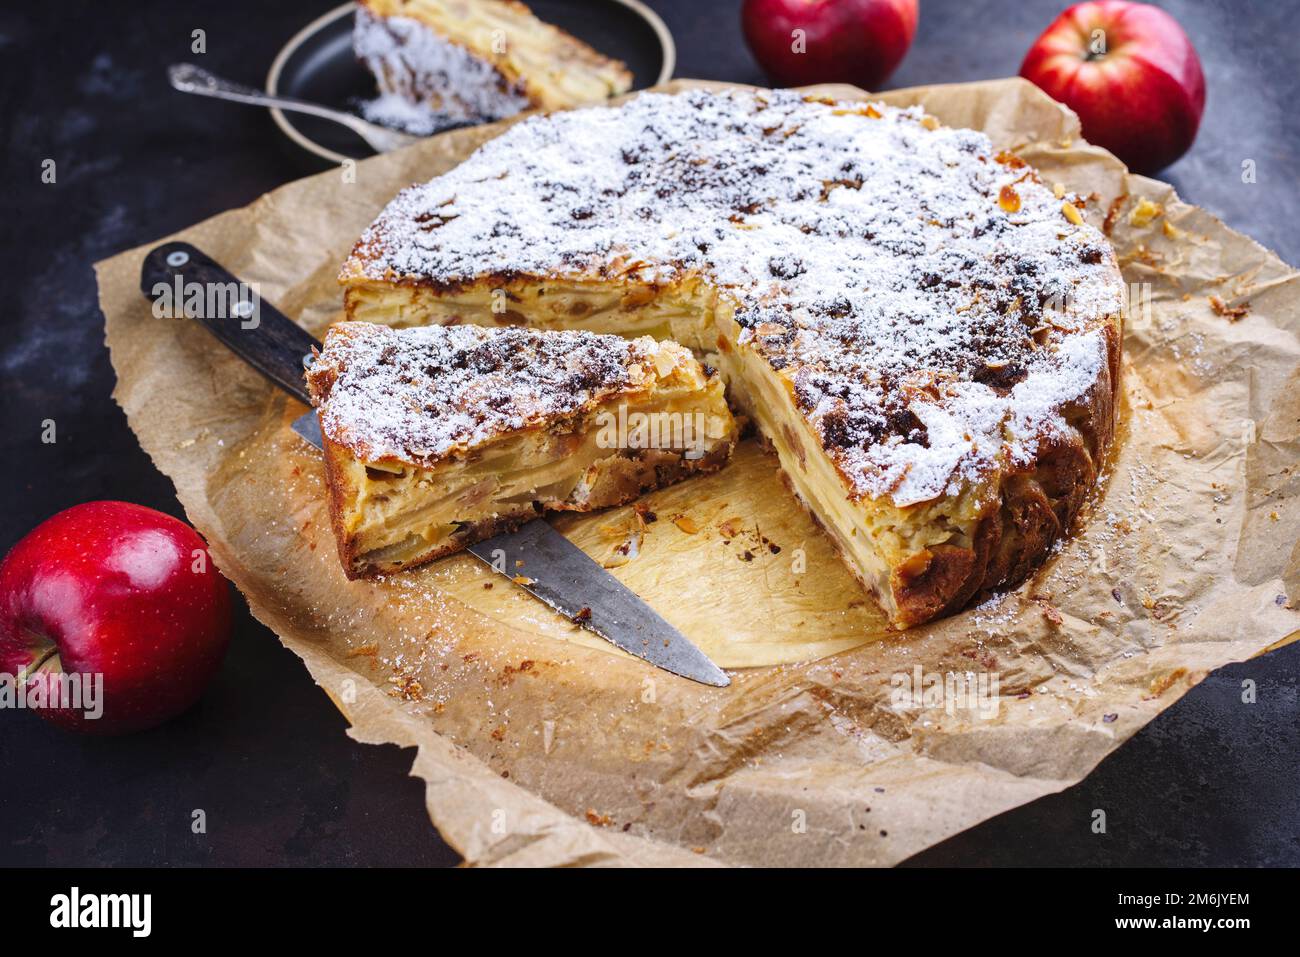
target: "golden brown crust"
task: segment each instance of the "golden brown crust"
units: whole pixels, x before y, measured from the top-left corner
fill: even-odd
[[[956,602],[958,594],[968,590],[976,578],[973,572],[979,557],[974,549],[948,544],[940,544],[922,550],[891,571],[890,585],[898,612],[895,621],[902,624],[918,623],[939,615],[948,605]]]
[[[930,557],[917,575],[897,568],[890,579],[899,613],[894,623],[905,628],[961,609],[973,598],[998,589],[1017,586],[1038,570],[1051,547],[1066,534],[1098,478],[1098,474],[1113,439],[1118,396],[1121,323],[1116,315],[1106,327],[1108,361],[1092,390],[1062,412],[1072,433],[1044,444],[1032,466],[1005,475],[995,504],[981,519],[971,548],[945,545],[929,549]]]
[[[361,576],[356,570],[357,546],[355,538],[348,532],[342,503],[354,501],[359,493],[347,467],[352,458],[350,451],[344,446],[323,435],[323,454],[328,494],[330,520],[338,548],[341,563],[347,577],[351,579]]]

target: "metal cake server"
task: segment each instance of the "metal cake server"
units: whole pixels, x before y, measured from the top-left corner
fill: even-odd
[[[168,68],[169,81],[173,88],[182,92],[243,103],[309,114],[341,124],[352,130],[377,152],[388,152],[418,141],[419,137],[396,131],[367,121],[356,115],[302,100],[270,94],[220,78],[193,64],[174,64]]]
[[[689,679],[717,687],[730,685],[730,678],[684,636],[618,580],[540,517],[512,532],[500,534],[467,547],[470,552],[496,572],[507,577],[552,608],[620,648],[660,668]],[[153,302],[167,300],[173,309],[198,320],[226,346],[299,402],[310,405],[303,377],[304,362],[321,343],[196,247],[182,242],[170,242],[151,250],[142,265],[141,290]],[[307,411],[292,424],[293,431],[318,450],[323,446],[319,421],[314,411]],[[196,311],[188,307],[195,295],[202,297],[204,308]],[[206,309],[210,299],[221,308]]]

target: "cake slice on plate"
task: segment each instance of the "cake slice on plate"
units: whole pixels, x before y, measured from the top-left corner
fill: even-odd
[[[724,465],[736,441],[736,425],[726,405],[721,377],[675,343],[573,332],[458,326],[399,329],[347,321],[331,328],[307,375],[308,388],[320,415],[332,520],[345,572],[350,577],[401,570],[453,552],[551,510],[586,511],[629,502],[644,492]]]
[[[357,57],[375,75],[381,96],[364,109],[369,119],[407,128],[411,133],[424,134],[453,123],[494,121],[532,108],[558,109],[597,102],[629,90],[633,77],[624,64],[604,56],[561,29],[538,19],[524,4],[510,0],[360,0],[352,38]]]

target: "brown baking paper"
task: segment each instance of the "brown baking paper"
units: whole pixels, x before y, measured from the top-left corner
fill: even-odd
[[[1136,295],[1127,325],[1120,443],[1081,528],[1025,586],[950,619],[894,636],[777,477],[775,460],[748,440],[725,471],[647,497],[658,520],[643,527],[631,508],[557,520],[559,527],[732,672],[732,687],[714,690],[649,668],[572,625],[463,555],[384,581],[348,582],[341,573],[327,521],[320,458],[287,428],[302,407],[278,393],[192,321],[155,318],[138,285],[144,246],[96,267],[120,403],[147,453],[167,476],[221,568],[348,717],[354,739],[414,746],[432,821],[469,864],[892,864],[990,816],[1076,782],[1128,737],[1212,670],[1295,638],[1300,570],[1300,293],[1296,273],[1265,249],[1079,139],[1075,116],[1020,80],[900,90],[881,97],[892,104],[919,104],[946,124],[978,128],[1087,200],[1087,215],[1110,230]],[[181,233],[317,334],[341,313],[335,274],[357,236],[398,188],[448,170],[502,125],[447,133],[401,151],[299,181]],[[902,680],[969,673],[987,682],[977,708],[951,695],[898,699]],[[1140,227],[1131,221],[1142,197],[1162,207]]]

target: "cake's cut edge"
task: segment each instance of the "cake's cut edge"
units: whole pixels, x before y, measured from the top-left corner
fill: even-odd
[[[628,503],[647,491],[720,467],[728,460],[738,435],[719,374],[704,369],[689,351],[675,344],[582,333],[463,327],[430,327],[402,330],[351,322],[333,326],[307,374],[308,388],[321,420],[331,519],[345,573],[351,578],[403,570],[451,553],[550,511],[587,511]]]

